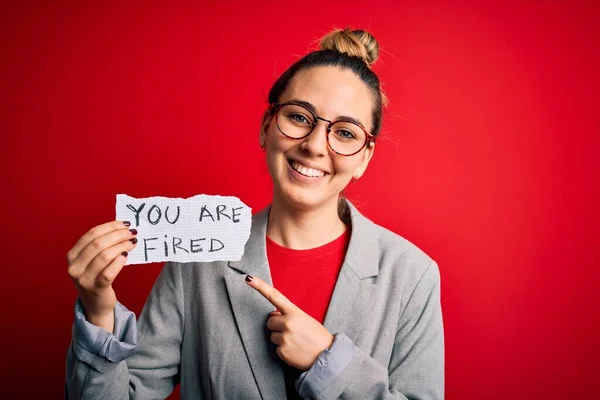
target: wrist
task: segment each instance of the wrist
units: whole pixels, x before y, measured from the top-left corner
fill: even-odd
[[[92,324],[102,328],[109,332],[109,333],[113,333],[114,327],[114,311],[112,311],[108,314],[104,315],[86,315],[86,319]]]

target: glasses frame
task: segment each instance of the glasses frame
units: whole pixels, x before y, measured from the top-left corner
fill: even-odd
[[[349,121],[339,120],[331,121],[318,116],[304,105],[294,101],[287,102],[273,104],[269,106],[269,111],[271,116],[275,115],[276,123],[278,130],[286,137],[290,139],[300,140],[306,138],[314,131],[320,120],[327,122],[326,137],[328,148],[333,152],[341,156],[352,156],[362,151],[365,146],[375,140],[375,135],[370,133],[361,125]],[[361,147],[355,153],[347,154],[339,153],[333,149],[330,143],[329,136],[332,126],[338,122],[347,122],[355,125],[361,129],[365,134],[365,140]],[[311,130],[305,135],[301,137],[293,137],[286,135],[280,127],[278,119],[281,108],[287,105],[293,105],[301,107],[310,113],[314,118]]]

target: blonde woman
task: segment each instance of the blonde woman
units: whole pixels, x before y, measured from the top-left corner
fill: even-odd
[[[283,399],[301,398],[332,399],[444,399],[444,350],[439,271],[435,262],[413,244],[365,218],[341,193],[352,180],[360,179],[373,156],[382,121],[383,98],[378,77],[370,68],[378,56],[378,42],[366,31],[345,29],[332,31],[321,40],[321,48],[296,61],[272,86],[260,129],[260,141],[274,185],[272,204],[253,217],[251,234],[240,262],[167,263],[156,281],[137,323],[134,315],[118,302],[112,285],[136,241],[136,233],[125,220],[109,222],[89,230],[68,253],[69,272],[79,292],[73,335],[67,358],[67,396],[72,399],[166,398],[180,382],[182,399]]]

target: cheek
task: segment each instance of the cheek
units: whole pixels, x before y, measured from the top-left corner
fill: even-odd
[[[268,131],[268,152],[271,155],[275,155],[274,153],[278,154],[289,150],[296,146],[300,145],[302,141],[298,141],[291,139],[287,138],[280,133],[276,125],[272,123]]]
[[[277,132],[277,127],[272,124],[268,132],[268,142],[266,154],[266,159],[268,167],[271,172],[278,171],[283,163],[285,158],[283,155],[291,146],[289,140],[285,140],[285,138]]]
[[[282,144],[282,135],[280,135],[277,127],[274,121],[270,124],[268,131],[267,130],[269,148],[272,150],[276,150],[281,148]]]
[[[341,175],[352,175],[355,171],[359,164],[359,160],[354,160],[350,157],[337,156],[334,165],[336,174]]]

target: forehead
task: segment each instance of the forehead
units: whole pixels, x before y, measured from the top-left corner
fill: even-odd
[[[293,78],[280,99],[282,103],[291,100],[301,100],[306,101],[314,105],[319,116],[328,119],[333,120],[341,116],[353,117],[361,121],[368,130],[373,125],[371,116],[373,104],[372,95],[368,87],[355,73],[348,69],[344,69],[337,67],[329,66],[327,67],[315,67],[300,71]]]

